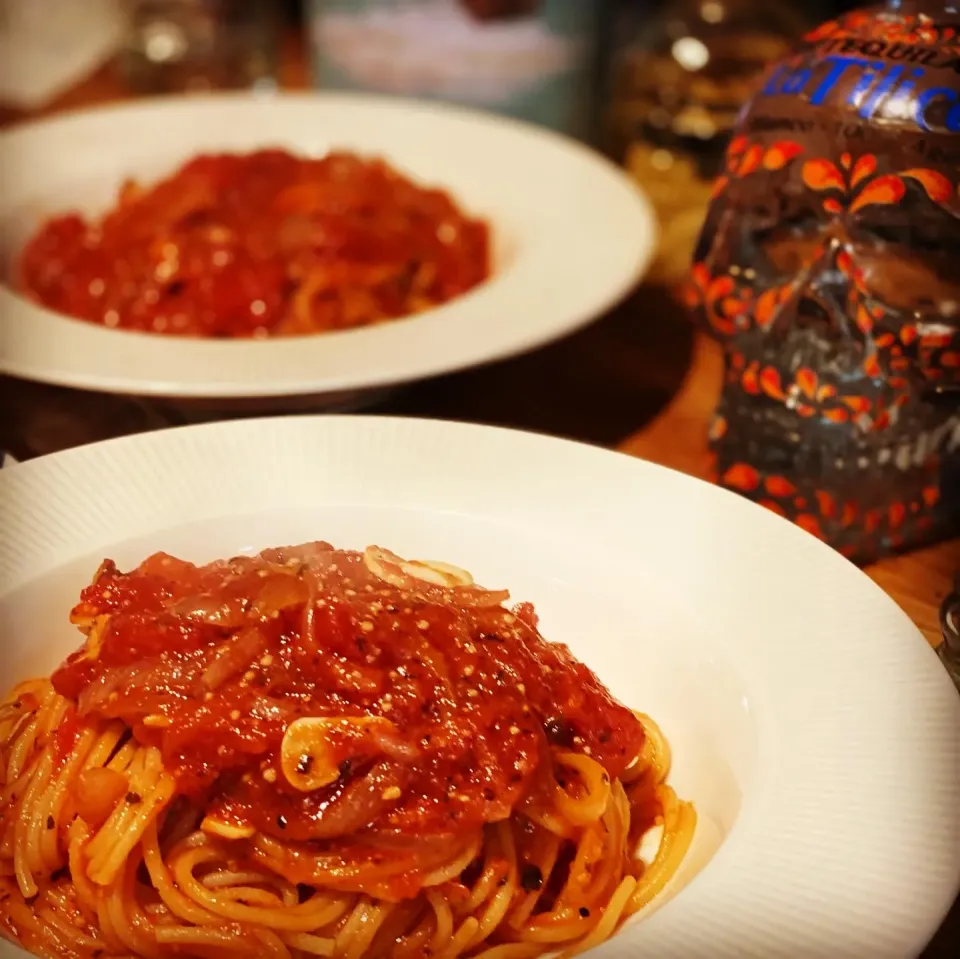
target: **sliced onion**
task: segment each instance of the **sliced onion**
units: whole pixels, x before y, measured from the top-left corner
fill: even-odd
[[[101,712],[113,693],[125,689],[133,683],[136,677],[138,683],[142,683],[142,664],[134,664],[129,666],[116,668],[105,673],[95,681],[91,683],[80,692],[77,703],[77,708],[79,716],[85,716],[92,712]],[[149,707],[145,706],[143,712],[146,713],[150,711]]]
[[[455,833],[443,833],[427,834],[403,832],[395,829],[386,830],[366,831],[356,838],[357,845],[374,849],[388,849],[395,852],[411,851],[415,852],[430,848],[439,848],[447,852],[462,842],[462,837]]]
[[[508,590],[487,590],[480,587],[459,587],[454,589],[442,590],[441,593],[447,597],[446,601],[450,601],[463,607],[474,608],[490,608],[502,605],[510,599],[510,594]],[[421,588],[416,592],[425,599],[432,600],[438,598],[431,592]],[[439,587],[432,588],[440,591]]]
[[[387,845],[393,854],[384,856],[373,855],[359,859],[352,855],[342,855],[338,850],[320,854],[312,847],[296,846],[274,839],[261,833],[253,841],[253,859],[266,865],[293,881],[322,886],[349,892],[365,892],[389,899],[392,894],[388,883],[391,878],[404,874],[439,868],[455,859],[476,841],[474,837],[450,837],[436,843],[426,840],[403,850]],[[377,851],[376,836],[366,848],[373,854]]]
[[[420,759],[423,751],[415,744],[404,740],[394,723],[380,722],[369,725],[367,729],[371,741],[387,756],[403,764],[412,764]]]
[[[281,566],[302,565],[318,565],[319,561],[328,562],[330,555],[334,552],[334,548],[331,544],[321,541],[296,546],[272,548],[262,551],[257,558]]]
[[[239,673],[245,671],[257,660],[266,646],[266,639],[259,629],[254,626],[240,631],[220,647],[215,658],[205,670],[200,682],[206,691],[214,691]]]
[[[226,629],[237,629],[246,622],[245,603],[239,598],[224,600],[208,594],[183,599],[170,607],[170,612],[177,616],[199,621],[205,624]]]
[[[397,778],[389,763],[381,762],[373,766],[365,776],[350,783],[345,787],[340,797],[325,808],[320,816],[314,820],[309,830],[309,838],[313,840],[331,839],[354,833],[374,821],[391,801],[383,796],[390,787],[397,785]]]
[[[252,607],[253,614],[258,617],[268,616],[285,609],[303,605],[308,598],[309,588],[293,569],[265,578],[260,592]]]
[[[437,562],[407,561],[388,550],[374,546],[368,546],[364,553],[364,564],[374,576],[400,589],[408,591],[427,600],[456,604],[469,607],[491,607],[500,605],[509,599],[510,593],[506,590],[488,590],[475,585],[469,573],[456,567]]]
[[[99,659],[107,626],[110,619],[110,615],[98,615],[93,620],[88,632],[81,659],[95,661]]]

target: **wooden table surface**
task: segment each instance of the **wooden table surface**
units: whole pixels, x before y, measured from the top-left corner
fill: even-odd
[[[698,476],[705,473],[707,419],[719,392],[721,365],[715,346],[694,333],[668,291],[643,285],[630,300],[583,332],[530,355],[415,385],[393,396],[374,411],[392,415],[414,415],[485,422],[556,434],[615,448]],[[73,445],[167,423],[166,415],[136,402],[33,385],[0,378],[0,446],[21,459]],[[940,642],[937,611],[960,564],[960,540],[883,561],[866,572],[904,608],[933,646]],[[127,97],[109,64],[32,117]],[[285,43],[280,85],[291,90],[308,86],[308,76],[299,38],[290,34]],[[960,902],[924,955],[925,959],[960,955]],[[21,112],[0,106],[0,127],[28,118]]]

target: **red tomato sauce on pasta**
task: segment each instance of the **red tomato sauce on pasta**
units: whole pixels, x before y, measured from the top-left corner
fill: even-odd
[[[55,690],[76,702],[79,716],[122,719],[142,743],[158,747],[182,794],[203,804],[224,822],[251,825],[260,833],[294,843],[356,835],[362,826],[382,836],[449,836],[508,818],[514,807],[554,784],[551,751],[563,749],[590,755],[615,779],[640,752],[644,742],[643,727],[564,646],[542,639],[532,606],[504,607],[505,595],[470,587],[453,592],[434,586],[397,586],[373,574],[360,553],[339,551],[322,542],[199,567],[160,553],[125,575],[107,561],[72,613],[72,620],[84,630],[99,622],[85,645],[53,675]],[[280,762],[281,741],[288,726],[300,717],[348,717],[384,719],[373,739],[344,734],[331,740],[339,777],[326,788],[302,793],[286,782]]]
[[[20,291],[51,310],[113,328],[198,337],[261,337],[307,334],[368,325],[418,313],[462,295],[490,276],[490,234],[487,223],[467,216],[444,191],[417,185],[382,161],[336,151],[320,159],[299,157],[273,148],[243,155],[202,155],[185,164],[170,177],[149,188],[130,182],[122,187],[117,204],[98,221],[70,213],[47,220],[24,248],[17,265]]]

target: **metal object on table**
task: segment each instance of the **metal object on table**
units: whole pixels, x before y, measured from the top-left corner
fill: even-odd
[[[139,93],[161,93],[248,88],[270,90],[275,89],[279,52],[279,26],[282,11],[274,0],[126,0],[127,23],[124,41],[119,57],[120,72],[127,86]]]

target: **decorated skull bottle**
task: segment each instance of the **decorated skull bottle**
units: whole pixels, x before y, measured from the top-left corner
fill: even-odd
[[[960,484],[957,479],[960,415],[947,399],[960,382],[960,3],[945,3],[893,3],[848,14],[807,34],[797,52],[766,72],[758,93],[741,114],[704,223],[687,292],[695,317],[723,346],[726,378],[709,432],[716,481],[780,513],[859,563],[952,534],[960,528]]]

